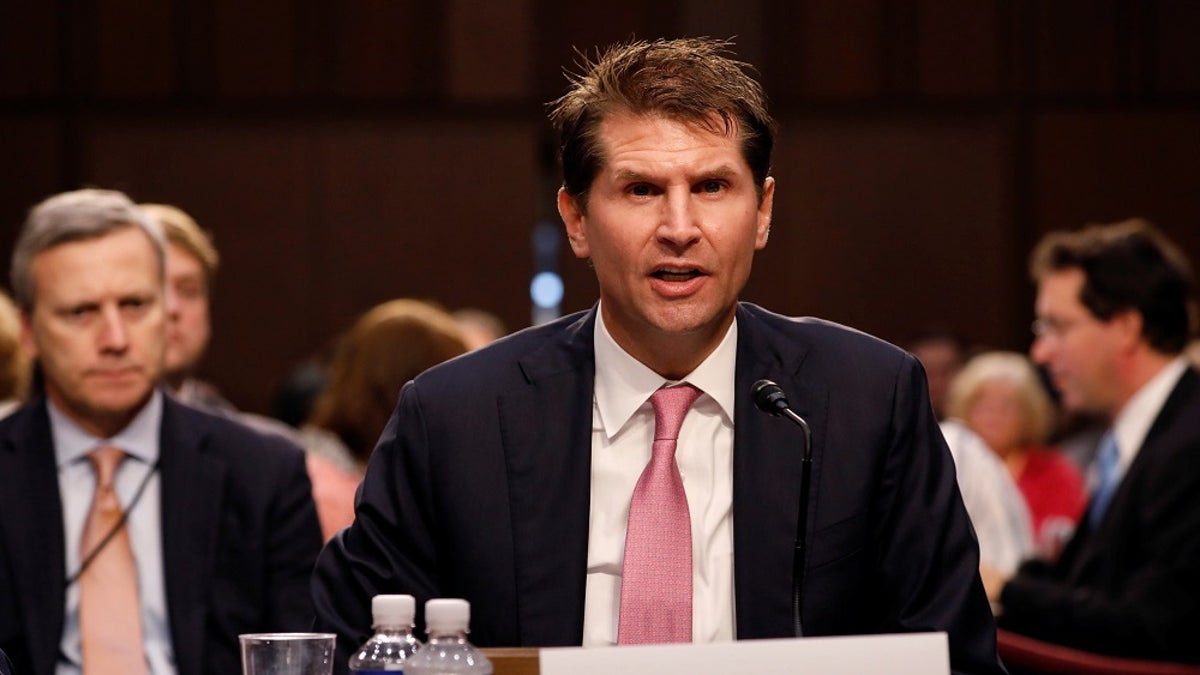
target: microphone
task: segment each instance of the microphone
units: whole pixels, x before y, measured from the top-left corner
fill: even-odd
[[[798,426],[803,433],[804,447],[801,465],[801,480],[798,513],[797,533],[794,548],[793,573],[793,611],[794,633],[796,637],[802,637],[801,611],[805,571],[806,549],[806,535],[811,473],[812,451],[811,431],[807,421],[792,410],[782,389],[771,380],[761,379],[752,384],[751,394],[756,406],[762,411],[772,415],[786,418]]]

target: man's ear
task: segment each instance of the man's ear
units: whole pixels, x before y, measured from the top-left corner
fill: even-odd
[[[768,176],[765,180],[757,211],[757,221],[755,243],[755,250],[762,250],[766,245],[769,237],[773,206],[773,199],[776,182],[773,177]]]
[[[1143,341],[1144,320],[1142,314],[1134,309],[1127,309],[1118,312],[1109,319],[1108,323],[1116,329],[1120,338],[1121,346],[1130,350]]]
[[[560,188],[557,197],[558,209],[566,230],[568,239],[576,258],[585,259],[590,256],[590,248],[587,241],[585,223],[586,217],[579,199],[568,194],[564,188]]]

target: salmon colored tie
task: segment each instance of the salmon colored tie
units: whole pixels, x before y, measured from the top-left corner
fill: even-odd
[[[143,675],[148,672],[143,645],[141,618],[136,569],[127,527],[123,524],[107,544],[101,542],[121,520],[122,510],[113,486],[114,477],[118,466],[127,456],[119,448],[106,447],[91,452],[88,457],[94,468],[97,484],[92,506],[86,521],[81,544],[81,560],[85,560],[99,546],[104,546],[82,573],[79,580],[80,592],[79,616],[83,659],[83,674],[88,675]]]
[[[693,386],[685,385],[659,389],[650,397],[655,413],[655,436],[651,458],[638,481],[631,500],[624,554],[617,644],[645,644],[692,642],[692,544],[690,515],[681,475],[675,460],[678,434],[685,416],[701,392]]]

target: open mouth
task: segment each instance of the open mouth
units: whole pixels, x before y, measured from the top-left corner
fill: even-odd
[[[651,276],[664,281],[673,282],[685,282],[703,275],[700,270],[693,268],[684,269],[680,268],[672,268],[668,269],[660,269],[653,272]]]

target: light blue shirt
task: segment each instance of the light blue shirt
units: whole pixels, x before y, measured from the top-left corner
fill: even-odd
[[[118,447],[129,455],[119,466],[114,479],[114,487],[123,509],[127,509],[143,479],[152,471],[160,453],[160,433],[163,407],[162,392],[156,392],[128,426],[110,439],[96,438],[83,430],[64,413],[48,402],[52,438],[55,450],[64,521],[65,566],[68,578],[77,574],[81,563],[80,542],[95,490],[95,475],[87,455],[99,447]],[[140,500],[129,514],[127,523],[137,571],[145,648],[151,675],[167,675],[176,673],[167,612],[161,539],[161,475],[156,472],[150,479]],[[79,583],[72,583],[66,590],[64,625],[55,675],[81,675],[82,656],[79,623]]]

